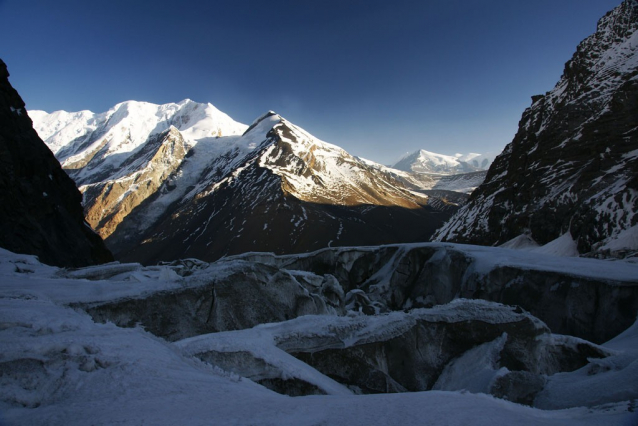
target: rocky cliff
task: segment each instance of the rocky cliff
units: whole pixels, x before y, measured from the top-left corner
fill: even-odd
[[[9,75],[5,63],[0,61],[0,246],[15,252],[38,255],[44,263],[61,266],[81,266],[112,261],[112,257],[100,238],[85,222],[81,203],[82,197],[75,184],[63,170],[54,156],[37,134],[26,111],[24,102],[8,80]]]
[[[154,194],[176,171],[185,157],[186,151],[184,140],[181,134],[176,128],[171,126],[168,130],[156,135],[147,142],[139,154],[130,158],[121,165],[119,172],[107,180],[82,186],[86,200],[85,205],[86,219],[93,228],[97,230],[102,238],[108,238],[133,210]]]
[[[595,33],[580,43],[556,87],[546,94],[532,97],[533,103],[523,114],[516,136],[491,166],[485,181],[471,196],[470,201],[435,236],[435,240],[465,242],[490,245],[503,243],[527,231],[537,242],[544,244],[569,231],[577,242],[579,253],[637,250],[638,220],[638,129],[635,124],[638,110],[638,1],[626,0],[600,20]]]

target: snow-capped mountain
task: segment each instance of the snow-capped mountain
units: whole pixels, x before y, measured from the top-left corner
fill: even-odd
[[[532,105],[524,112],[517,135],[490,167],[486,180],[472,195],[471,200],[436,235],[435,239],[486,244],[500,244],[528,231],[536,242],[544,244],[570,231],[581,254],[638,250],[638,130],[636,120],[638,110],[638,0],[626,0],[600,20],[595,33],[581,42],[555,88],[544,95],[532,97]]]
[[[423,150],[418,151],[408,154],[399,160],[392,168],[409,172],[449,175],[468,173],[487,170],[495,157],[488,154],[482,154],[472,153],[464,155],[462,154],[457,154],[453,156],[439,154]]]
[[[86,219],[116,253],[129,259],[147,261],[164,260],[187,256],[212,259],[225,254],[253,250],[269,250],[278,252],[305,251],[332,245],[423,241],[466,200],[467,185],[449,190],[441,180],[450,176],[432,176],[398,171],[352,156],[339,147],[319,140],[271,111],[259,118],[250,127],[238,124],[209,105],[184,101],[178,104],[156,105],[131,101],[118,105],[105,114],[57,112],[49,115],[37,111],[32,113],[37,128],[56,151],[66,170],[78,182],[85,197]],[[72,134],[78,136],[63,143]]]
[[[180,173],[188,173],[182,181],[188,188],[207,165],[205,161],[227,153],[233,147],[231,135],[240,135],[248,126],[236,122],[210,104],[195,103],[189,99],[178,103],[159,105],[143,102],[130,101],[121,103],[104,113],[97,114],[87,111],[72,113],[58,111],[50,114],[40,111],[28,111],[33,120],[35,128],[61,162],[63,167],[79,186],[85,197],[84,203],[87,222],[104,238],[108,238],[128,214],[151,197],[165,184],[170,187],[169,178],[174,177],[188,153],[205,152],[207,157],[201,161],[191,161],[185,171],[180,168]]]
[[[145,102],[129,101],[118,104],[106,112],[97,114],[89,111],[72,112],[58,111],[49,114],[42,111],[29,111],[35,129],[79,186],[121,176],[127,173],[131,169],[122,170],[123,164],[141,150],[150,138],[167,130],[172,126],[181,132],[188,148],[202,142],[206,142],[222,136],[241,135],[247,126],[235,121],[210,104],[201,104],[187,99],[177,103],[158,105]]]
[[[106,242],[124,258],[146,262],[187,257],[214,259],[224,255],[249,251],[302,252],[332,245],[348,245],[420,241],[427,240],[438,223],[442,223],[456,208],[453,203],[409,189],[402,180],[371,166],[338,147],[319,140],[275,113],[269,112],[254,122],[243,136],[234,141],[234,146],[255,147],[247,152],[237,150],[210,162],[191,188],[179,182],[184,174],[177,173],[172,182],[180,195],[163,215],[155,216],[157,204],[150,203],[136,210]],[[164,188],[159,191],[170,195],[171,189]],[[188,167],[189,157],[183,164]]]

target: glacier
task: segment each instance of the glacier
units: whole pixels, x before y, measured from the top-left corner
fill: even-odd
[[[423,244],[379,247],[339,248],[302,255],[275,256],[267,253],[248,254],[211,263],[188,259],[151,267],[118,263],[82,268],[58,268],[41,264],[36,257],[0,250],[0,342],[3,348],[0,358],[0,419],[9,424],[174,424],[187,420],[189,424],[371,424],[435,422],[454,425],[507,423],[552,425],[573,424],[592,425],[629,423],[638,420],[631,401],[638,397],[636,363],[636,324],[601,345],[550,331],[546,324],[524,310],[484,300],[457,299],[427,308],[388,310],[392,300],[383,302],[387,313],[370,316],[343,306],[353,283],[372,276],[377,284],[397,279],[396,268],[405,272],[404,254],[428,248],[436,250],[443,261],[450,250],[475,260],[474,272],[487,276],[500,268],[561,272],[561,280],[586,276],[616,288],[637,288],[638,265],[627,262],[562,258],[517,250],[445,244]],[[340,365],[326,360],[369,352],[376,361],[399,341],[412,342],[414,331],[439,330],[431,337],[463,332],[462,346],[450,346],[436,340],[421,339],[419,345],[430,375],[425,388],[405,393],[410,386],[391,364],[376,364],[375,376],[399,393],[370,394],[357,374],[349,384],[329,371]],[[290,300],[288,284],[299,287],[301,300],[323,300],[321,315],[303,313],[295,318],[258,317],[255,324],[232,322],[245,309],[256,308],[267,301]],[[226,294],[209,290],[231,277],[236,284],[252,279],[269,289],[266,293],[243,291],[239,303],[223,304]],[[203,323],[218,314],[230,319],[211,332],[187,324],[198,316]],[[180,306],[183,321],[168,328],[183,327],[180,333],[168,332],[161,318]],[[333,270],[318,271],[327,255],[338,258]],[[129,303],[135,300],[148,304],[148,315]],[[466,373],[479,359],[484,366],[482,372]],[[535,384],[532,397],[516,393]],[[360,285],[365,296],[374,298],[374,291]],[[525,370],[511,369],[518,361],[528,365]],[[200,301],[187,296],[201,288]],[[510,402],[508,397],[533,407]],[[373,259],[387,259],[379,266]],[[611,386],[617,391],[600,393]]]

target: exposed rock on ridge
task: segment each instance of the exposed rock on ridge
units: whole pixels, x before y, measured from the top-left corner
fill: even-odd
[[[35,131],[22,99],[8,81],[9,74],[5,63],[0,61],[0,246],[15,252],[35,254],[45,263],[61,266],[82,266],[111,261],[112,257],[101,239],[85,222],[81,204],[82,197],[74,183],[62,169],[59,163]]]
[[[536,241],[544,245],[569,230],[577,241],[580,253],[603,251],[636,250],[638,212],[638,130],[635,118],[638,114],[638,1],[626,0],[599,21],[596,33],[584,40],[566,66],[562,77],[554,89],[543,96],[534,96],[532,106],[524,112],[517,135],[492,165],[484,183],[472,194],[469,202],[435,236],[436,240],[489,244],[501,244],[529,230]]]
[[[121,165],[123,172],[121,171],[111,179],[95,184],[86,185],[80,188],[84,193],[87,200],[85,204],[86,218],[90,225],[97,230],[102,238],[108,238],[131,211],[156,192],[176,171],[185,157],[186,150],[181,133],[175,127],[171,128],[157,135],[144,145],[143,151],[132,161],[128,161]]]
[[[426,241],[436,227],[452,214],[457,207],[441,198],[431,197],[409,189],[403,180],[350,155],[340,148],[316,139],[300,128],[271,112],[258,119],[235,144],[249,149],[232,151],[211,161],[193,186],[150,226],[134,235],[126,222],[106,240],[122,260],[148,263],[185,257],[194,257],[209,261],[225,255],[253,251],[273,251],[279,253],[303,252],[333,245],[366,245],[397,242]],[[146,211],[154,208],[151,200],[130,215],[129,222],[141,223]],[[194,155],[186,159],[184,165],[195,159]]]

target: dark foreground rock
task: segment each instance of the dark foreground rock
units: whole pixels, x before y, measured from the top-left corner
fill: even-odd
[[[45,263],[58,266],[83,266],[107,262],[113,259],[100,237],[86,224],[81,203],[82,197],[75,184],[62,169],[59,163],[34,130],[22,99],[8,81],[9,74],[5,62],[0,62],[0,246],[14,252],[37,255]]]

